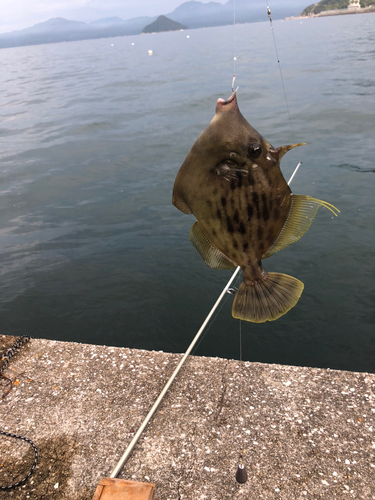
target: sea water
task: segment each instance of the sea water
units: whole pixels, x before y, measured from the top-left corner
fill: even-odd
[[[189,241],[188,233],[195,217],[182,214],[171,203],[173,183],[178,170],[195,139],[212,118],[217,99],[230,97],[233,68],[233,26],[6,49],[0,50],[0,332],[5,334],[178,352],[184,352],[232,273],[208,269]],[[274,146],[306,141],[306,147],[294,149],[282,159],[282,169],[287,180],[299,161],[303,163],[291,186],[294,193],[310,195],[334,204],[341,212],[338,219],[322,207],[305,237],[264,262],[264,269],[289,274],[303,281],[306,287],[297,305],[278,321],[261,324],[242,323],[243,360],[366,371],[375,371],[375,271],[374,260],[375,224],[374,190],[375,184],[375,14],[273,22],[280,63],[279,67],[269,22],[235,26],[236,82],[241,113]],[[235,358],[239,357],[239,321],[232,318],[230,294],[194,354]],[[280,73],[281,68],[287,100],[286,104]]]

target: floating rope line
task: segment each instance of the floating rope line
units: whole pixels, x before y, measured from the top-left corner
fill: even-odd
[[[277,47],[276,41],[271,14],[271,11],[269,6],[267,0],[266,1],[267,9],[267,13],[268,17],[269,17],[271,30],[273,38],[276,55],[279,69],[282,86],[286,105],[287,113],[288,113],[289,121],[292,133],[294,134],[292,123],[287,96],[284,83],[279,55]]]
[[[18,435],[9,433],[4,431],[0,431],[0,434],[9,437],[25,441],[31,445],[34,451],[34,461],[32,466],[30,470],[26,476],[19,481],[8,486],[0,486],[0,490],[10,490],[15,488],[21,485],[22,484],[30,477],[34,470],[37,464],[38,460],[38,451],[35,444],[29,439]]]
[[[3,372],[4,372],[8,364],[10,359],[15,353],[18,348],[29,341],[31,337],[29,336],[20,336],[15,342],[12,347],[5,352],[1,359],[3,362],[3,364],[0,370],[0,376],[6,378],[8,377],[5,377]]]
[[[13,438],[25,441],[31,445],[34,451],[34,461],[32,466],[30,470],[26,476],[19,481],[8,486],[0,486],[0,490],[10,490],[15,488],[19,486],[25,482],[29,478],[33,472],[37,464],[38,460],[38,451],[36,445],[28,438],[6,432],[0,430],[0,435],[2,435]],[[3,374],[8,364],[11,357],[15,354],[16,350],[29,341],[31,337],[29,336],[20,336],[13,345],[2,357],[3,364],[0,370],[0,377],[10,380]],[[5,395],[8,393],[6,391]]]

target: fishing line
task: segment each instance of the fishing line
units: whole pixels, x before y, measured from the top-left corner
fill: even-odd
[[[239,463],[235,477],[237,482],[240,484],[244,484],[247,481],[248,477],[246,468],[243,462],[243,456],[247,450],[243,450],[239,455]],[[242,322],[239,318],[239,360],[242,361]],[[241,381],[240,379],[239,384],[240,413],[242,415],[243,413],[243,407],[244,395],[241,389]],[[302,162],[299,162],[296,167],[287,184],[290,185]],[[238,268],[237,269],[235,272],[237,272]]]
[[[228,298],[228,296],[226,296],[224,300],[222,302],[220,306],[215,313],[209,325],[206,329],[204,334],[203,334],[194,348],[191,354],[194,355],[198,348],[210,329],[214,323],[218,315],[222,309]]]
[[[236,276],[235,283],[235,289],[231,288],[227,288],[227,294],[224,299],[219,308],[215,313],[209,325],[199,340],[199,341],[194,348],[191,354],[194,355],[198,348],[201,343],[214,323],[217,317],[222,309],[228,298],[228,294],[235,294],[239,284],[240,278],[239,276]]]
[[[240,339],[239,346],[239,360],[242,361],[242,337],[241,318],[239,321],[239,341]]]
[[[267,0],[266,0],[267,12],[268,18],[269,16],[271,30],[273,38],[276,55],[279,69],[280,77],[282,85],[286,107],[289,119],[289,121],[292,133],[294,134],[288,101],[283,78],[280,60],[275,36],[271,14],[271,11],[269,6]]]
[[[238,483],[243,484],[247,481],[248,477],[246,468],[244,464],[243,457],[247,450],[243,449],[239,456],[239,463],[235,477]],[[240,415],[244,414],[243,410],[244,402],[244,394],[241,388],[242,382],[241,378],[238,383],[239,389],[240,411]],[[239,359],[242,363],[242,321],[243,320],[239,319]]]
[[[235,27],[235,0],[233,0],[233,78],[235,78],[236,68],[236,46]]]
[[[235,10],[235,0],[233,0],[233,70],[232,87],[231,85],[232,92],[237,92],[238,88],[234,89],[234,84],[236,76],[236,59],[237,61],[236,52],[236,31]]]
[[[229,288],[236,277],[240,269],[241,268],[237,267],[209,313],[186,351],[169,379],[160,393],[157,399],[141,424],[127,448],[110,475],[110,478],[116,478],[129,457],[134,447],[137,443],[144,430],[158,408],[173,382],[183,366],[211,318],[226,294]]]
[[[152,407],[136,432],[124,453],[111,473],[110,478],[116,478],[125,464],[147,425],[157,410],[164,397],[181,369],[188,358],[196,343],[197,343],[211,318],[221,302],[230,289],[230,287],[240,271],[240,267],[238,266],[227,283],[199,330],[178,364],[173,373],[165,385]],[[241,483],[247,481],[247,473],[244,465],[240,463],[236,476],[237,481]]]

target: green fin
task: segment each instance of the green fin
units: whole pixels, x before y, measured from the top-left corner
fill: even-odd
[[[232,308],[232,316],[235,318],[257,323],[276,320],[290,310],[298,301],[302,293],[304,286],[302,282],[295,278],[281,273],[268,273],[267,278],[263,281],[248,285],[242,282],[235,296]]]
[[[191,242],[202,258],[206,264],[208,266],[214,269],[235,269],[236,267],[228,258],[211,244],[204,234],[197,221],[191,227],[189,236]]]
[[[280,233],[267,252],[262,258],[266,258],[269,257],[278,251],[293,243],[302,237],[304,233],[308,230],[319,208],[323,206],[332,212],[336,217],[339,212],[337,208],[327,202],[303,195],[292,195],[292,204],[286,221]]]

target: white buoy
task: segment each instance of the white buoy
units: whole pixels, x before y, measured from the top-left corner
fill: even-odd
[[[115,46],[113,45],[115,44],[111,44],[111,47]]]
[[[151,55],[149,56],[153,55],[153,51],[152,50],[148,50],[148,55]]]
[[[134,42],[130,44],[132,45],[133,46],[134,46]]]
[[[190,38],[189,34],[188,36],[187,34],[187,38]]]

